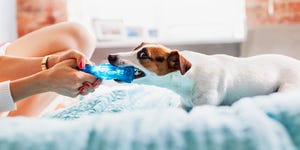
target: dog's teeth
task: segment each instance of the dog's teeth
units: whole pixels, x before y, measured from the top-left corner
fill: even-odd
[[[140,70],[136,68],[134,70],[134,74],[135,76],[139,76],[144,73]]]
[[[138,69],[136,72],[135,70],[135,75],[139,75],[141,73]]]

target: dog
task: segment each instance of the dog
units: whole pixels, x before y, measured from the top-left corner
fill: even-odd
[[[191,51],[180,51],[175,49],[171,49],[159,44],[143,42],[137,47],[133,51],[110,54],[108,58],[109,63],[116,66],[125,65],[131,65],[136,68],[135,79],[134,81],[143,78],[143,82],[151,83],[164,82],[159,85],[172,89],[173,87],[172,82],[178,82],[183,84],[190,83],[192,86],[189,94],[181,94],[186,91],[184,88],[173,91],[186,96],[190,94],[190,99],[191,103],[186,103],[183,105],[201,105],[205,104],[216,105],[229,105],[244,97],[251,97],[261,95],[267,95],[276,92],[286,92],[300,89],[300,61],[287,56],[276,54],[268,54],[249,57],[235,57],[223,54],[207,55]],[[163,77],[172,75],[173,74],[169,83],[165,83]],[[163,78],[159,81],[156,81],[155,78]]]

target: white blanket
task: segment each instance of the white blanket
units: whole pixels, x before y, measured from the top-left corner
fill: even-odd
[[[118,87],[105,91],[98,91],[93,95],[82,98],[81,102],[64,110],[49,115],[44,118],[4,118],[0,119],[0,149],[25,149],[64,150],[68,149],[77,150],[101,149],[122,150],[164,149],[211,150],[291,150],[300,149],[300,94],[296,93],[280,94],[275,94],[242,99],[231,106],[210,106],[206,105],[193,108],[189,113],[179,108],[175,108],[180,97],[169,91],[165,91],[160,88],[145,86],[131,86],[129,87]],[[163,92],[158,95],[152,94],[160,91]],[[140,96],[135,92],[140,91]]]

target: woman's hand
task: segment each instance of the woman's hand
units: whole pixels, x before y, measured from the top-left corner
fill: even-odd
[[[77,70],[77,64],[75,60],[73,59],[68,59],[56,64],[51,68],[47,70],[45,70],[45,84],[46,82],[48,87],[47,91],[53,91],[57,93],[71,97],[75,97],[79,94],[85,95],[91,92],[93,92],[96,87],[98,87],[101,82],[100,80],[99,80],[94,76],[90,74]],[[92,85],[95,84],[95,86]]]
[[[77,50],[73,49],[71,49],[60,53],[54,54],[49,56],[47,64],[48,68],[50,68],[59,63],[65,60],[71,59],[75,59],[78,67],[81,69],[83,69],[86,63],[87,64],[92,64],[92,62],[87,59],[84,54],[83,54]]]
[[[73,59],[76,60],[77,66],[79,69],[83,69],[86,63],[87,64],[94,64],[85,57],[85,55],[78,51],[73,49],[70,49],[70,50],[62,52],[63,53],[58,53],[54,55],[49,56],[48,61],[48,68],[50,68],[61,62],[69,59]],[[99,79],[95,80],[97,81],[91,82],[87,82],[89,81],[83,82],[83,83],[81,87],[79,89],[79,94],[84,95],[88,94],[88,93],[92,92],[100,85],[102,81]]]

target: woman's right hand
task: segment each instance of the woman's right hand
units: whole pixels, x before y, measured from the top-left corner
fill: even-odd
[[[94,83],[98,83],[98,85],[100,84],[97,78],[94,76],[90,74],[77,70],[77,61],[74,59],[69,59],[61,62],[48,69],[41,73],[45,75],[45,82],[43,82],[48,84],[44,85],[50,88],[45,90],[49,91],[53,91],[59,94],[60,94],[71,97],[75,97],[79,94],[88,94],[89,92],[93,92],[93,90],[87,90],[83,91],[86,93],[80,93],[80,89],[85,82]],[[94,88],[96,87],[91,87]]]

